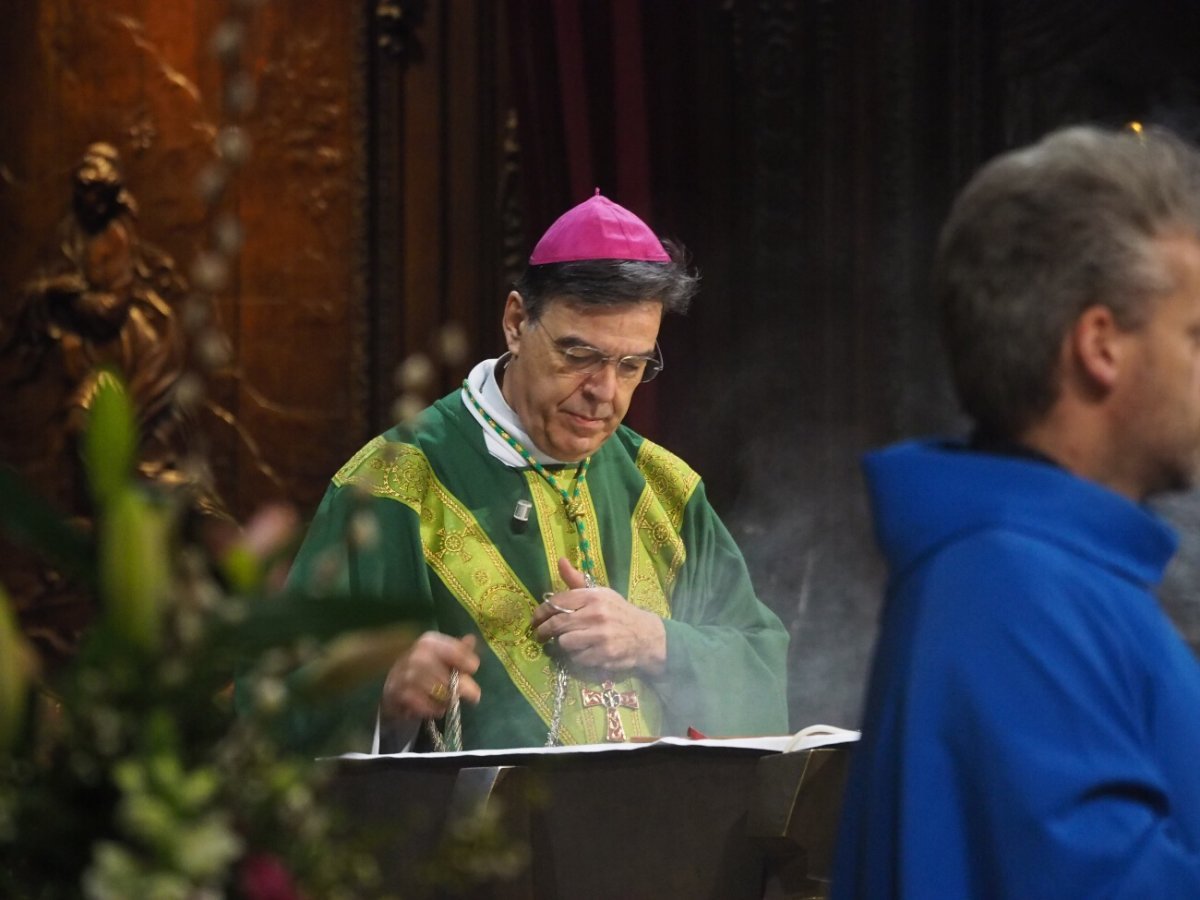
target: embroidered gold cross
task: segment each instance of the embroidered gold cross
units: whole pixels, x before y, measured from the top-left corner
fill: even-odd
[[[585,687],[581,689],[582,703],[584,708],[602,706],[606,709],[607,723],[606,742],[625,742],[627,738],[619,715],[618,708],[640,709],[640,705],[636,692],[632,691],[624,692],[617,691],[613,680],[606,680],[600,684],[600,690],[593,690]]]

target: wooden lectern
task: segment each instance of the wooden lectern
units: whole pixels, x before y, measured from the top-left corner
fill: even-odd
[[[827,896],[833,844],[850,745],[824,745],[786,752],[770,749],[770,741],[686,741],[669,739],[649,744],[495,752],[343,757],[329,763],[335,767],[331,788],[334,803],[364,823],[386,827],[387,839],[377,848],[389,889],[406,898],[575,898],[625,900],[633,898],[755,898],[819,898]],[[423,870],[482,809],[497,815],[501,831],[526,850],[527,862],[514,874],[486,878],[457,892],[424,881]]]

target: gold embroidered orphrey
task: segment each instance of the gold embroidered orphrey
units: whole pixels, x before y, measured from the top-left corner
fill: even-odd
[[[365,446],[333,476],[335,485],[354,485],[372,495],[401,502],[418,516],[424,558],[451,594],[469,612],[516,687],[548,726],[553,720],[555,666],[529,628],[529,615],[539,602],[516,575],[469,510],[438,480],[422,450],[410,444],[390,442],[380,435]],[[626,600],[665,618],[672,616],[668,598],[687,555],[680,533],[686,506],[700,477],[670,452],[644,439],[635,462],[646,481],[633,513],[629,584]],[[567,702],[574,715],[560,727],[562,743],[579,744],[611,740],[613,715],[623,737],[660,735],[663,709],[659,695],[635,677],[607,683],[616,694],[633,694],[637,705],[620,705],[625,717],[601,703],[586,704],[582,695]],[[558,556],[579,559],[569,517],[560,500],[540,478],[528,482],[540,523],[549,572],[555,573]],[[583,515],[595,543],[598,581],[608,584],[591,493],[585,483],[576,513]],[[535,482],[546,488],[534,490]]]

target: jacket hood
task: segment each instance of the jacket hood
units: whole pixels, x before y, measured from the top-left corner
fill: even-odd
[[[947,441],[916,441],[899,444],[866,455],[863,464],[872,505],[877,540],[895,578],[906,572],[939,547],[977,531],[999,528],[1026,533],[1066,548],[1139,583],[1156,586],[1176,548],[1177,538],[1173,530],[1153,513],[1118,493],[1046,462],[974,451],[959,443]]]

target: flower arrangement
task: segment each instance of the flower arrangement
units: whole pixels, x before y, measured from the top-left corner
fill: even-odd
[[[331,589],[327,597],[301,596],[286,589],[279,575],[297,538],[296,515],[282,506],[263,509],[244,528],[195,511],[213,506],[201,488],[205,462],[190,455],[147,467],[137,420],[155,432],[118,373],[100,370],[87,376],[87,422],[80,449],[91,509],[88,528],[57,513],[0,463],[0,533],[46,557],[58,574],[96,601],[97,618],[67,661],[50,665],[24,635],[0,583],[0,898],[119,900],[331,900],[387,897],[374,850],[404,835],[367,833],[339,816],[322,792],[333,769],[315,758],[366,742],[347,733],[346,722],[372,725],[383,675],[413,637],[388,604],[358,602]],[[245,125],[257,95],[247,48],[255,11],[264,0],[236,0],[211,37],[210,50],[219,63],[222,83],[220,120],[213,125],[213,156],[195,183],[210,227],[209,240],[190,267],[191,284],[178,312],[188,367],[173,374],[165,416],[183,421],[205,407],[206,377],[230,377],[230,343],[218,325],[212,300],[228,286],[244,233],[235,213],[219,209],[252,147]],[[494,808],[459,826],[430,859],[412,861],[425,882],[457,888],[524,866],[526,858],[500,835]],[[404,370],[398,415],[409,416],[422,406],[418,392],[432,380],[432,364],[423,356]],[[466,352],[462,329],[446,328],[438,340],[444,360],[457,360]],[[120,188],[115,148],[97,143],[90,159]],[[373,539],[367,524],[351,541]]]
[[[187,529],[187,491],[156,489],[134,477],[137,431],[130,396],[117,375],[100,377],[81,451],[95,510],[93,532],[79,530],[24,488],[14,473],[0,469],[0,523],[9,534],[41,550],[99,600],[100,612],[74,659],[50,672],[21,633],[11,606],[0,587],[0,897],[178,900],[384,897],[370,840],[333,814],[320,795],[325,770],[313,757],[339,731],[314,727],[322,718],[308,715],[304,741],[291,726],[300,703],[312,710],[336,700],[338,721],[373,719],[373,685],[411,638],[383,605],[290,597],[271,574],[293,543],[295,516],[270,508],[241,530]],[[238,672],[251,674],[235,705],[233,684]]]

